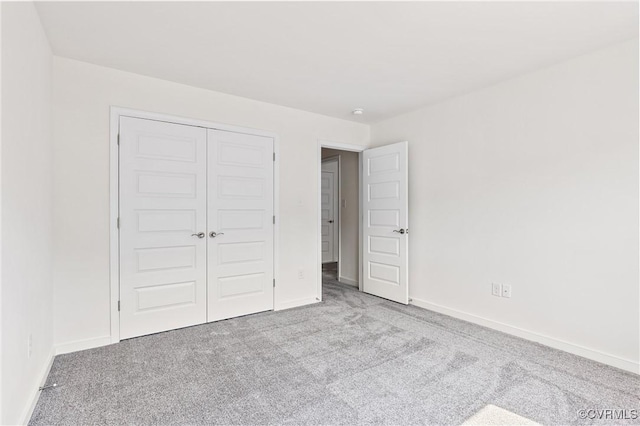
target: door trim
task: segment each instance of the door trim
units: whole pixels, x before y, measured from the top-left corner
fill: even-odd
[[[322,301],[322,242],[321,227],[322,223],[321,212],[321,198],[322,148],[333,149],[358,153],[358,176],[360,176],[362,168],[362,152],[369,147],[357,145],[341,143],[323,139],[318,139],[317,150],[317,199],[318,203],[317,208],[317,236],[318,240],[317,247],[317,259],[316,264],[318,269],[317,271],[316,300]],[[359,178],[359,211],[358,215],[359,229],[359,233],[358,237],[359,243],[359,250],[358,269],[361,278],[362,276],[362,246],[361,242],[362,238],[362,182]],[[359,291],[362,291],[362,279],[360,278],[358,284]],[[342,250],[339,250],[340,255],[338,267],[340,268],[340,263]]]
[[[273,264],[274,278],[278,283],[279,277],[279,225],[280,221],[279,204],[279,188],[280,178],[279,167],[280,161],[279,138],[276,133],[262,130],[223,124],[205,120],[201,120],[114,106],[110,106],[109,159],[109,239],[110,285],[110,343],[120,343],[120,318],[118,308],[118,302],[120,297],[119,238],[119,233],[117,221],[119,214],[119,155],[118,138],[120,117],[127,117],[165,122],[253,135],[273,138],[273,147],[275,155],[273,174],[274,183],[273,206],[275,218],[273,242],[274,240]],[[274,310],[276,306],[276,297],[278,286],[274,290]]]

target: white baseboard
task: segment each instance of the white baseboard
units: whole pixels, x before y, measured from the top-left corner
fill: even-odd
[[[298,299],[279,303],[274,307],[274,311],[278,311],[307,305],[320,302],[316,297],[308,297],[306,298]]]
[[[640,374],[640,363],[596,350],[585,347],[545,335],[465,312],[419,299],[411,298],[410,304],[429,310],[477,324],[512,335],[519,337],[586,358],[615,367],[638,374]]]
[[[55,357],[53,349],[52,350],[47,361],[39,376],[40,378],[36,387],[32,391],[30,395],[28,400],[29,402],[22,417],[21,425],[27,425],[30,420],[39,398],[40,392],[38,388],[44,386],[52,366]]]
[[[55,354],[58,355],[99,347],[108,345],[112,343],[111,336],[103,336],[101,337],[93,338],[81,340],[60,344],[55,346]]]
[[[359,286],[359,282],[356,280],[342,276],[340,276],[338,280],[339,282],[353,286],[357,287]]]

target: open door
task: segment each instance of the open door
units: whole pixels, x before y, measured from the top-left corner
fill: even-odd
[[[408,141],[363,151],[361,196],[363,213],[362,237],[363,292],[408,305]]]

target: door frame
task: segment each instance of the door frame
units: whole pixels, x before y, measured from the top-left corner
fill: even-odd
[[[321,160],[321,163],[337,162],[337,168],[338,172],[337,181],[337,192],[335,189],[335,181],[334,184],[334,214],[336,217],[335,222],[338,226],[336,231],[334,226],[334,252],[337,245],[338,249],[338,277],[341,276],[340,266],[342,258],[341,241],[342,236],[341,227],[341,195],[342,197],[341,188],[342,171],[341,168],[341,155],[333,155],[335,156],[328,157]],[[337,204],[335,202],[337,197]]]
[[[316,299],[322,302],[322,242],[321,227],[322,223],[321,212],[321,198],[322,148],[333,149],[358,153],[358,176],[361,176],[362,166],[362,152],[368,148],[367,146],[341,143],[323,139],[318,139],[317,150],[317,198],[318,202],[317,209],[317,235],[318,239],[317,248],[317,259],[316,264],[318,269],[317,274]],[[359,278],[358,283],[358,290],[362,292],[362,231],[362,179],[359,178],[358,223],[359,230],[358,235],[359,256],[358,263]],[[339,250],[340,255],[338,267],[340,268],[340,263],[342,250]]]
[[[213,121],[194,119],[166,114],[113,106],[110,106],[109,145],[109,240],[110,286],[110,337],[111,343],[120,343],[120,318],[118,304],[120,299],[119,234],[118,224],[119,210],[119,123],[121,117],[127,117],[159,121],[171,123],[247,134],[272,138],[275,157],[273,173],[274,184],[273,201],[273,210],[275,217],[273,240],[274,244],[273,259],[273,271],[275,280],[279,280],[279,226],[280,222],[279,205],[279,186],[280,180],[279,165],[280,161],[279,138],[277,134],[273,132],[238,126],[222,124]],[[273,305],[275,310],[276,292],[279,287],[275,287]]]

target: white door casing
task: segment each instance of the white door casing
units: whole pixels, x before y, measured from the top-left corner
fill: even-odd
[[[206,130],[202,128],[136,118],[120,117],[119,175],[120,261],[120,338],[123,339],[202,323],[206,321],[206,239],[191,235],[206,231]]]
[[[408,304],[408,141],[393,144],[363,151],[361,198],[363,217],[362,231],[363,275],[363,291],[368,293],[404,304]]]
[[[322,222],[321,226],[322,244],[322,262],[325,263],[338,261],[338,246],[339,238],[338,234],[339,228],[339,214],[338,210],[339,206],[338,194],[339,176],[338,163],[337,159],[322,162],[321,181],[321,218]]]
[[[273,201],[274,182],[273,177],[273,138],[208,129],[208,228],[207,232],[208,248],[208,321],[214,321],[273,309],[273,280],[274,276],[273,253],[274,226],[273,221],[274,206]]]

